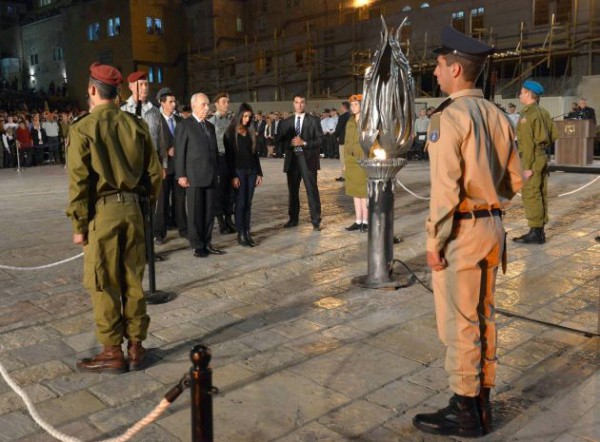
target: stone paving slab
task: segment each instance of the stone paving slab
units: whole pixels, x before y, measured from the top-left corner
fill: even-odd
[[[190,368],[189,349],[200,341],[211,345],[213,380],[223,393],[215,398],[215,440],[224,442],[267,441],[444,441],[450,439],[422,434],[411,426],[413,414],[445,406],[450,395],[443,367],[444,349],[437,337],[432,295],[418,283],[397,291],[366,290],[352,286],[351,278],[366,274],[367,234],[351,234],[342,229],[353,221],[352,202],[334,180],[338,172],[336,161],[324,160],[319,177],[325,228],[320,234],[311,230],[305,196],[301,190],[301,224],[295,229],[281,229],[287,214],[287,198],[281,160],[264,160],[265,183],[256,191],[253,215],[257,249],[239,248],[234,235],[214,235],[214,244],[227,250],[228,255],[201,260],[193,258],[187,242],[171,230],[164,245],[156,248],[167,260],[157,263],[157,288],[176,292],[177,298],[168,304],[148,306],[152,321],[148,343],[152,365],[146,371],[117,376],[76,373],[74,361],[97,350],[89,298],[81,286],[81,259],[45,271],[23,272],[0,270],[0,360],[33,398],[43,415],[65,432],[88,440],[117,435],[149,411]],[[548,243],[542,246],[509,244],[509,272],[498,277],[497,305],[506,312],[548,322],[544,324],[498,314],[500,364],[493,403],[498,429],[483,441],[600,441],[597,383],[600,366],[599,339],[551,327],[555,324],[596,333],[600,272],[600,245],[592,241],[600,229],[599,183],[563,199],[556,196],[590,182],[589,175],[553,174],[550,181],[550,223],[547,230]],[[81,252],[71,244],[70,226],[63,214],[66,196],[64,168],[49,166],[29,169],[20,174],[0,169],[0,182],[5,190],[0,209],[0,264],[34,266],[64,259]],[[427,203],[397,189],[395,232],[405,240],[395,248],[395,257],[406,263],[426,286],[432,282],[425,261],[424,221]],[[0,381],[0,441],[45,441],[50,439],[31,420],[13,393]],[[163,442],[190,441],[190,398],[186,393],[156,422],[134,439]],[[411,162],[398,176],[413,191],[425,197],[429,191],[427,162]],[[519,198],[503,218],[510,238],[528,229]]]

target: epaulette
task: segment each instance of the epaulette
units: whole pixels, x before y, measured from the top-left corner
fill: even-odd
[[[80,115],[74,118],[74,119],[71,124],[72,125],[73,125],[79,122],[91,114],[88,112],[85,113]]]
[[[437,113],[441,113],[444,109],[454,102],[455,101],[451,98],[448,98],[442,102],[433,112],[432,115]]]

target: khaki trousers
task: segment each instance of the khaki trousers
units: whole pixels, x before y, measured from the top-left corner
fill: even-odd
[[[122,202],[100,202],[96,206],[96,214],[88,227],[88,243],[84,248],[84,287],[90,292],[96,327],[96,336],[101,345],[121,345],[125,336],[128,340],[141,341],[146,339],[150,319],[146,312],[146,305],[142,285],[142,281],[145,264],[144,224],[139,205],[136,201]]]
[[[444,248],[444,255],[448,263],[447,269],[432,273],[438,331],[441,340],[447,347],[445,369],[449,376],[449,386],[456,394],[473,397],[479,394],[480,387],[494,387],[497,360],[496,355],[497,339],[494,297],[497,270],[503,254],[505,234],[500,216],[483,218],[462,220],[456,220],[451,237]]]
[[[523,205],[525,210],[526,217],[530,228],[539,228],[548,223],[548,205],[547,192],[549,172],[548,174],[547,158],[545,152],[538,150],[536,153],[536,157],[532,168],[533,174],[530,179],[525,181],[522,189],[521,189]]]

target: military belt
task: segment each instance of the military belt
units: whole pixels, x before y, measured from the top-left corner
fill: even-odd
[[[97,202],[103,202],[104,204],[118,202],[116,203],[136,202],[140,202],[140,197],[137,193],[131,192],[116,192],[118,193],[111,194],[104,196],[99,197]]]
[[[482,218],[486,217],[497,216],[501,217],[503,212],[499,209],[495,208],[494,209],[486,210],[485,209],[481,210],[477,210],[469,212],[454,212],[454,219],[459,220],[477,218]]]

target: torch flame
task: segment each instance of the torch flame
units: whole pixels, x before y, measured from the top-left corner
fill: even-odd
[[[381,160],[385,160],[386,158],[386,152],[384,149],[380,148],[375,148],[373,151],[373,152],[375,159]]]

